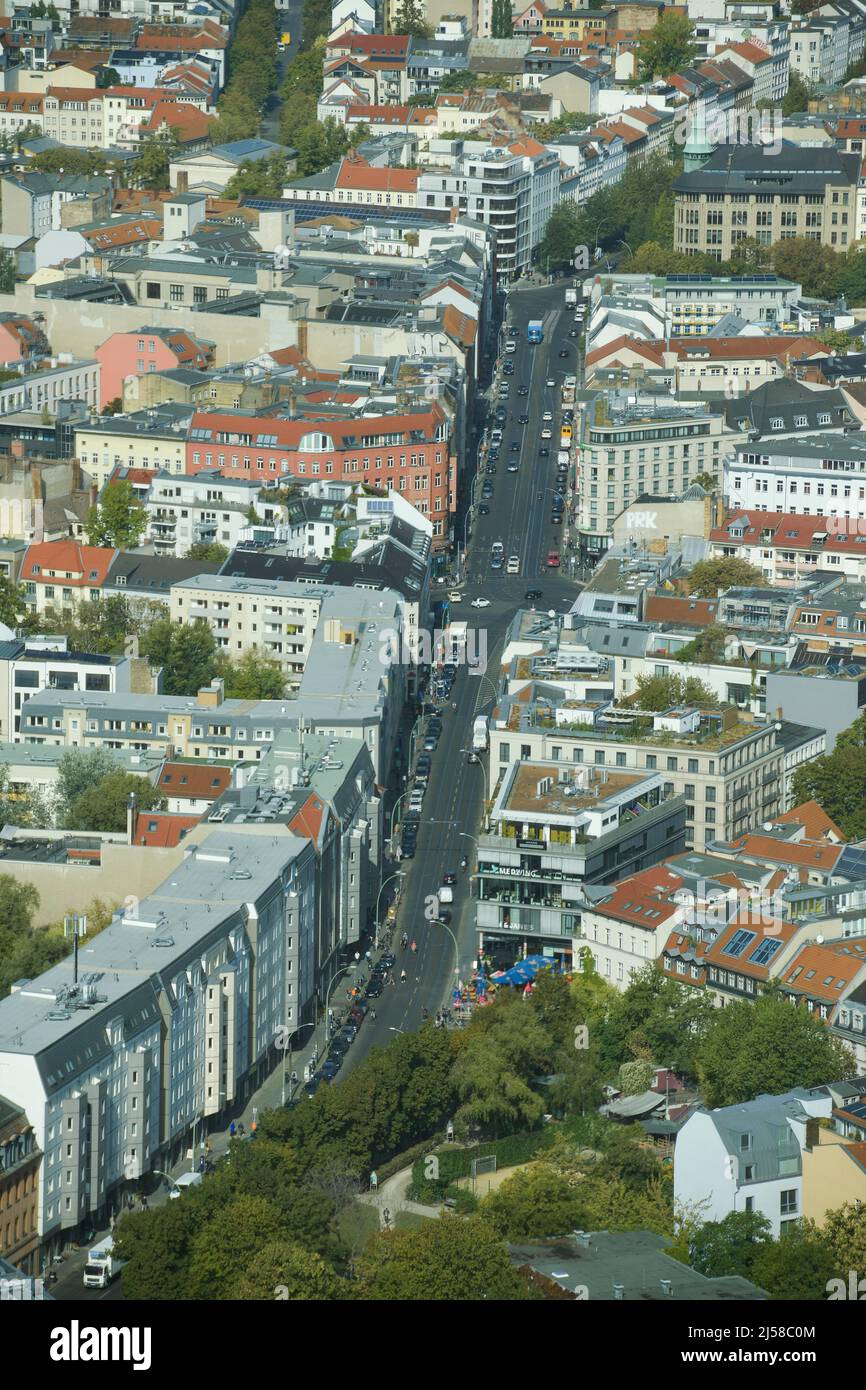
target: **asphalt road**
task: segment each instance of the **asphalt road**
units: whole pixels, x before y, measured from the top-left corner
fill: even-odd
[[[477,955],[470,881],[490,762],[485,754],[479,764],[468,764],[474,718],[493,709],[499,663],[506,632],[529,587],[543,589],[539,609],[565,612],[581,586],[562,571],[546,571],[548,550],[561,548],[566,524],[554,526],[550,519],[558,449],[562,377],[577,373],[577,341],[566,336],[573,325],[573,310],[564,308],[565,283],[541,289],[516,289],[509,298],[508,320],[519,327],[511,386],[498,468],[488,516],[475,516],[470,532],[462,603],[452,605],[452,617],[484,631],[487,645],[487,672],[483,677],[464,666],[459,667],[451,699],[441,713],[443,729],[437,750],[431,756],[431,776],[422,811],[415,857],[386,868],[382,881],[399,868],[404,870],[394,938],[395,980],[374,1003],[377,1019],[367,1019],[346,1057],[340,1077],[365,1058],[373,1046],[386,1043],[392,1031],[414,1031],[423,1025],[423,1008],[432,1016],[448,1000],[455,976],[466,978]],[[456,872],[451,927],[457,939],[457,950],[447,929],[424,916],[428,898],[436,895],[445,871]],[[498,539],[508,555],[519,554],[522,563],[519,577],[490,569],[490,549]],[[554,416],[548,458],[538,457],[543,412],[550,409]],[[525,324],[536,316],[544,319],[544,341],[539,345],[528,345]],[[520,443],[518,473],[507,473],[512,441]],[[402,932],[417,943],[417,952],[399,950]],[[473,609],[470,601],[479,595],[491,601],[488,608]],[[337,1004],[347,1003],[341,986],[334,992]],[[527,413],[530,423],[520,427],[515,417]],[[567,360],[557,355],[564,342],[570,350]],[[460,871],[462,855],[469,857],[470,870]],[[521,383],[530,387],[528,396],[517,395]],[[407,983],[398,982],[402,968],[407,972]],[[419,726],[415,754],[423,742]]]
[[[276,88],[267,101],[261,123],[260,132],[262,138],[280,143],[280,116],[282,103],[279,95],[289,64],[299,51],[302,25],[302,0],[289,0],[280,11],[281,31],[288,30],[291,34],[291,43],[288,50],[278,50],[278,80]]]

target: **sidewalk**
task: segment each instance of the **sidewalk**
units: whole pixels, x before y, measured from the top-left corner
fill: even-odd
[[[409,1200],[406,1196],[412,1177],[412,1167],[407,1167],[392,1176],[375,1191],[359,1194],[358,1200],[377,1209],[379,1217],[380,1229],[388,1229],[394,1226],[398,1214],[406,1212],[429,1219],[438,1219],[443,1208],[419,1203]],[[386,1210],[390,1214],[387,1222],[384,1216]]]

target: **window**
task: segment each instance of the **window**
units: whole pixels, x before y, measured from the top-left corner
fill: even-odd
[[[780,1195],[780,1216],[789,1216],[796,1215],[798,1207],[797,1200],[797,1189],[790,1189],[788,1190],[783,1190]]]

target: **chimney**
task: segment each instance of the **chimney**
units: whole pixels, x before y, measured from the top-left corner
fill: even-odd
[[[73,494],[82,490],[81,471],[80,461],[76,458],[73,458],[71,466],[71,490]]]
[[[185,171],[178,171],[176,178],[176,182],[175,191],[178,193],[186,193],[188,190],[188,173]]]
[[[10,454],[12,458],[21,460],[25,457],[24,441],[20,439],[13,439],[10,445]]]
[[[43,499],[43,487],[42,470],[39,465],[35,464],[31,466],[31,496],[33,501],[41,502]]]
[[[93,507],[97,505],[98,495],[98,485],[94,482],[90,486],[90,506]]]
[[[136,794],[133,792],[129,794],[127,802],[127,844],[132,845],[134,840],[137,822],[137,801]]]
[[[214,678],[210,685],[199,689],[196,699],[197,705],[214,709],[222,704],[224,697],[224,680],[220,678]]]

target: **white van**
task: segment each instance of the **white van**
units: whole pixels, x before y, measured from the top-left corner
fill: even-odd
[[[505,352],[508,354],[512,354],[516,353],[516,342],[513,340],[508,340],[505,345]]]

